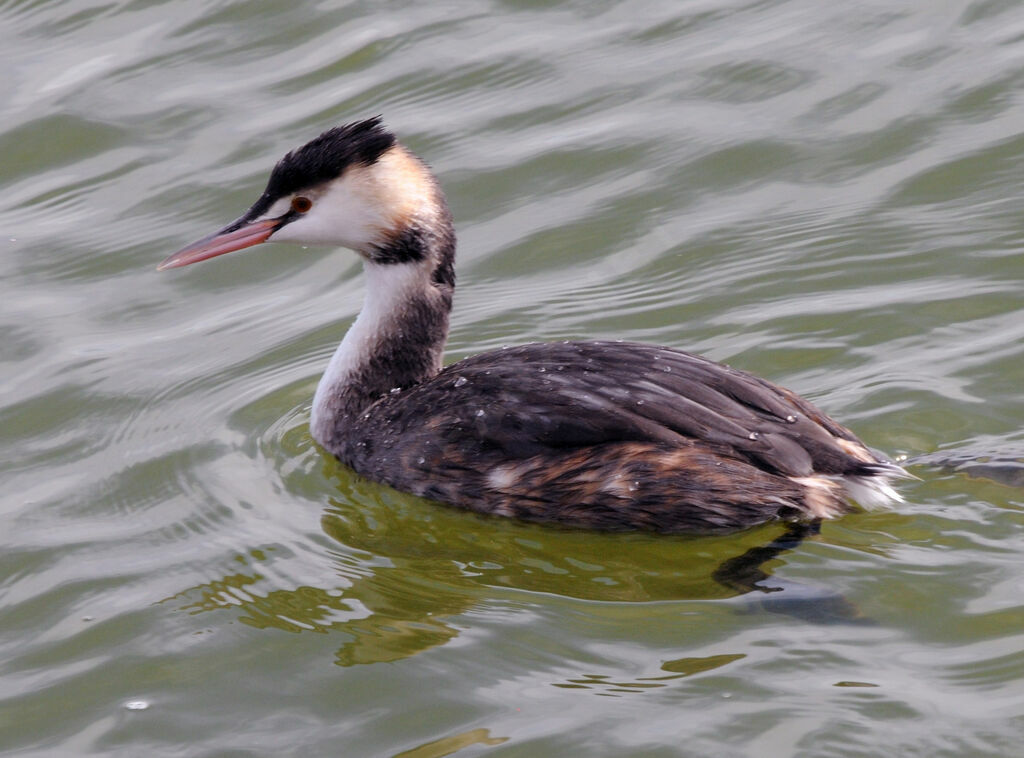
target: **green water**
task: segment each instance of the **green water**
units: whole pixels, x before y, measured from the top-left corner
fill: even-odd
[[[1024,8],[1013,2],[593,2],[313,3],[0,0],[0,754],[23,756],[645,756],[1014,756],[1024,735],[1024,359],[1024,200]],[[236,217],[255,198],[276,158],[333,124],[377,114],[437,170],[460,231],[459,281],[449,360],[512,342],[577,337],[643,339],[703,353],[794,388],[890,455],[923,456],[897,510],[849,515],[766,566],[787,587],[823,587],[855,608],[855,618],[826,625],[727,590],[711,578],[717,564],[778,536],[778,527],[707,539],[575,533],[482,518],[407,497],[358,479],[314,446],[306,429],[315,381],[361,302],[362,279],[353,254],[274,245],[161,275],[153,267],[169,253]]]

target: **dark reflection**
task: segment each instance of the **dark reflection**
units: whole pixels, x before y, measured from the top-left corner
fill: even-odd
[[[1007,449],[1005,442],[999,450],[981,441],[957,450],[944,450],[918,456],[908,460],[906,464],[930,466],[946,472],[961,474],[974,479],[986,479],[1009,487],[1024,487],[1024,451],[1019,444],[1016,449]]]
[[[783,587],[760,584],[771,576],[762,567],[767,562],[783,553],[794,549],[806,538],[820,533],[820,520],[809,523],[796,523],[789,526],[784,534],[765,545],[752,548],[741,555],[723,562],[711,575],[717,582],[742,594],[747,592],[756,591],[768,593],[782,591]]]
[[[367,481],[328,460],[324,472],[342,495],[330,502],[321,519],[322,531],[338,545],[333,574],[325,574],[323,586],[269,589],[273,583],[251,567],[184,592],[189,613],[232,609],[240,622],[256,628],[298,632],[341,633],[335,662],[343,666],[400,660],[445,643],[458,635],[458,628],[447,620],[499,596],[506,587],[521,601],[525,592],[608,602],[722,600],[745,594],[759,599],[758,608],[817,622],[853,619],[857,614],[841,597],[772,578],[767,564],[817,533],[817,524],[791,526],[780,536],[764,541],[779,527],[769,527],[730,536],[686,537],[579,532],[481,516],[428,502]],[[264,563],[267,557],[256,551],[252,565]]]
[[[715,670],[745,658],[746,654],[721,654],[712,656],[683,658],[664,662],[661,667],[665,674],[656,676],[640,677],[633,680],[625,680],[621,677],[601,674],[585,674],[558,682],[552,683],[555,688],[567,689],[598,690],[597,694],[614,695],[639,693],[668,686],[671,681]]]
[[[783,614],[814,623],[869,623],[851,603],[839,594],[827,588],[773,578],[764,567],[766,563],[799,546],[801,542],[820,533],[821,520],[808,523],[796,523],[789,525],[785,533],[764,545],[753,548],[738,556],[725,561],[713,572],[712,578],[724,586],[734,589],[738,595],[752,594],[747,603],[750,607],[768,612]]]

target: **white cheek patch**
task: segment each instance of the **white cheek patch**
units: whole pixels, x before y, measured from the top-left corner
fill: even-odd
[[[351,168],[342,176],[318,192],[304,193],[313,203],[309,211],[288,223],[270,238],[274,241],[306,244],[342,246],[358,251],[364,251],[384,241],[395,225],[394,212],[375,193],[365,169]],[[290,207],[290,198],[283,203],[279,216],[287,212]],[[279,209],[276,203],[269,216]]]
[[[366,254],[374,247],[384,244],[399,230],[416,221],[432,221],[436,215],[436,188],[422,164],[402,148],[395,146],[371,166],[351,165],[342,176],[324,185],[296,195],[308,198],[313,203],[309,210],[284,226],[271,237],[272,241],[306,244],[343,246]],[[266,214],[267,218],[277,218],[290,211],[292,197],[278,200]]]

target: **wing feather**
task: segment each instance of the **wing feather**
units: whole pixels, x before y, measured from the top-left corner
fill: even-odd
[[[849,431],[791,392],[746,373],[685,352],[651,345],[621,342],[532,343],[479,355],[451,365],[431,380],[387,399],[374,409],[393,430],[392,443],[405,447],[428,444],[440,434],[444,444],[465,453],[468,461],[474,454],[492,452],[506,459],[523,459],[551,452],[628,442],[655,443],[668,449],[697,444],[714,453],[743,460],[769,472],[795,476],[862,473],[875,459]]]

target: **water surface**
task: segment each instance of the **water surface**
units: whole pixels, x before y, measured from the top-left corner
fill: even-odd
[[[24,756],[741,756],[1012,755],[1024,736],[1024,504],[1020,474],[1024,457],[1024,217],[1019,189],[1024,170],[1024,9],[1000,0],[943,3],[675,2],[304,3],[0,1],[0,364],[0,754]],[[779,536],[777,527],[706,539],[584,534],[487,519],[430,504],[361,480],[315,447],[306,428],[317,375],[361,304],[362,278],[353,254],[274,245],[162,275],[153,266],[173,250],[236,217],[257,195],[274,160],[327,127],[377,113],[439,173],[460,230],[459,282],[448,360],[519,341],[577,338],[643,339],[703,353],[800,391],[887,454],[909,456],[919,480],[900,485],[907,502],[896,510],[850,515],[766,566],[786,597],[840,596],[853,612],[832,624],[724,587],[711,577],[719,564]]]

